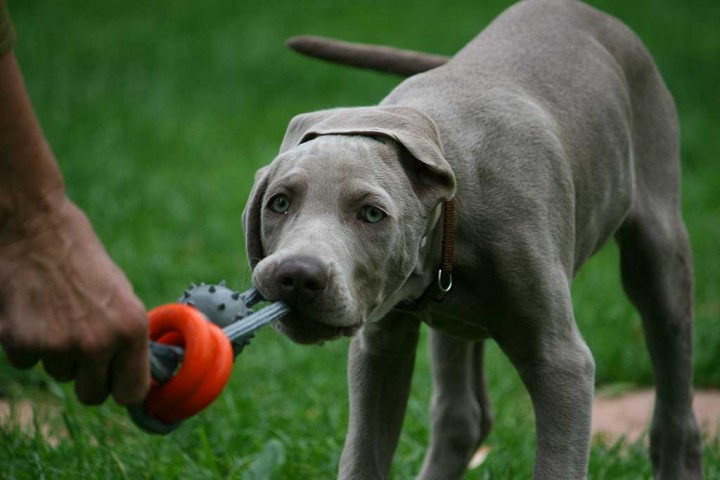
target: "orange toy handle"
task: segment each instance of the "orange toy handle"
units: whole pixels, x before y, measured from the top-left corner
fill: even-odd
[[[230,341],[221,329],[210,321],[196,308],[183,304],[167,304],[152,309],[148,314],[151,340],[159,343],[183,347],[185,351],[184,359],[177,373],[166,383],[162,385],[154,384],[143,405],[146,414],[168,424],[179,421],[194,415],[208,406],[223,390],[229,379],[234,357]]]

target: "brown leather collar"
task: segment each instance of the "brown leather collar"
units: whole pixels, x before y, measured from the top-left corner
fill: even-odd
[[[443,232],[441,264],[437,272],[437,278],[431,282],[422,294],[417,298],[413,300],[403,300],[395,306],[395,309],[404,311],[413,312],[422,311],[431,301],[441,302],[453,286],[453,277],[454,239],[455,207],[454,200],[443,203]]]

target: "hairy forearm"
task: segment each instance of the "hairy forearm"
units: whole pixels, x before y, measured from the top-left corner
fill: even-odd
[[[63,181],[60,172],[34,112],[13,52],[11,50],[0,56],[0,233],[0,243],[10,240],[8,236],[12,235],[32,226],[33,219],[43,216],[59,206],[65,198]]]
[[[5,0],[0,1],[0,343],[11,365],[26,369],[41,361],[50,375],[61,381],[74,380],[78,399],[89,404],[101,403],[110,392],[120,404],[138,403],[146,396],[150,383],[147,325],[143,306],[125,277],[105,251],[84,214],[66,198],[61,175],[32,107],[18,66],[11,50],[12,32],[5,8]]]

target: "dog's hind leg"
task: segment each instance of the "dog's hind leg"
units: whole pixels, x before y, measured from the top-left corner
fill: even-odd
[[[646,339],[652,362],[656,386],[656,399],[650,432],[651,457],[656,477],[660,479],[702,479],[702,449],[697,425],[692,409],[692,341],[693,322],[692,305],[693,299],[692,258],[688,237],[679,215],[667,217],[654,213],[639,217],[629,217],[616,236],[620,247],[623,284],[628,296],[641,314]]]
[[[656,386],[656,400],[650,432],[650,452],[656,479],[702,479],[702,448],[696,420],[692,411],[693,273],[692,256],[689,239],[680,214],[680,181],[679,132],[674,104],[656,69],[648,59],[645,68],[630,76],[633,122],[634,194],[631,209],[616,235],[620,249],[623,286],[628,296],[640,313],[653,368]]]
[[[430,445],[424,461],[419,479],[426,480],[436,479],[448,480],[462,477],[471,457],[490,431],[492,420],[483,367],[484,341],[471,342],[455,338],[433,329],[430,336],[434,388],[431,409],[431,432]]]
[[[473,355],[472,364],[474,371],[472,376],[475,395],[481,410],[480,433],[480,438],[477,443],[476,448],[480,446],[487,438],[493,426],[493,417],[490,400],[487,389],[486,373],[484,365],[485,345],[485,341],[477,341],[473,347]]]

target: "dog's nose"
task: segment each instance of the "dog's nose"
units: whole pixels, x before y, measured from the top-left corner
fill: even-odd
[[[291,305],[306,303],[315,299],[319,294],[325,290],[328,282],[328,275],[327,268],[320,263],[310,259],[296,259],[285,260],[276,270],[276,280],[280,296],[280,299]]]

